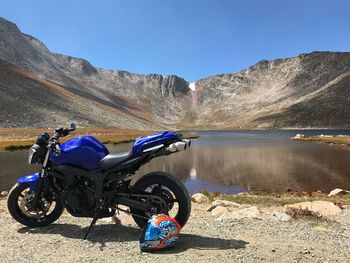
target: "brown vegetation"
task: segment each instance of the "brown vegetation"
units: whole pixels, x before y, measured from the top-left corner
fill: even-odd
[[[293,218],[297,219],[298,218],[305,218],[309,219],[312,218],[317,219],[321,219],[322,217],[322,215],[320,213],[308,210],[309,209],[304,209],[292,207],[287,207],[286,210],[286,214],[292,217]]]
[[[266,207],[279,206],[283,206],[287,204],[303,202],[308,201],[327,201],[332,202],[341,207],[344,205],[350,205],[350,195],[340,195],[329,197],[325,193],[319,192],[311,192],[313,193],[305,192],[289,192],[280,194],[274,193],[255,192],[247,193],[243,193],[235,195],[229,195],[217,193],[210,193],[206,191],[201,192],[208,196],[212,201],[220,196],[220,199],[232,201],[242,204],[246,204],[257,205]]]
[[[322,142],[331,144],[350,145],[350,136],[346,135],[338,135],[334,136],[330,135],[319,135],[317,136],[303,137],[297,138],[293,138],[293,140],[303,141],[307,141]]]
[[[70,135],[64,138],[61,138],[61,143],[70,139],[70,138],[85,135],[92,135],[105,144],[114,144],[130,142],[137,138],[137,137],[154,133],[156,131],[145,131],[125,129],[110,128],[106,129],[96,128],[79,128]],[[52,134],[55,130],[48,128],[0,128],[0,148],[4,148],[6,150],[19,150],[29,148],[35,142],[38,135],[45,132]],[[196,138],[199,136],[188,133],[183,134],[183,138]]]

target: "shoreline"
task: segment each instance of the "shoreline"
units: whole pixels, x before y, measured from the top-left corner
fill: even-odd
[[[265,207],[283,206],[287,204],[294,203],[312,201],[326,201],[341,205],[350,205],[350,194],[329,196],[327,193],[320,191],[311,192],[299,191],[301,192],[288,191],[280,193],[256,192],[246,192],[235,194],[226,194],[214,192],[202,191],[199,193],[201,193],[208,197],[210,201],[215,201],[213,200],[219,199],[236,202],[242,204],[257,205]]]
[[[297,141],[317,142],[326,143],[330,145],[336,145],[345,146],[349,146],[350,144],[350,136],[348,135],[323,135],[323,134],[315,136],[310,136],[306,137],[306,136],[302,134],[298,134],[292,138],[290,139]]]
[[[321,191],[309,192],[302,191],[300,192],[284,192],[280,193],[256,192],[245,192],[234,194],[227,194],[216,192],[201,191],[199,193],[204,195],[208,197],[211,202],[218,199],[236,202],[241,204],[254,205],[258,205],[264,207],[272,207],[283,206],[286,204],[302,202],[311,201],[326,201],[341,205],[350,205],[350,194],[341,195],[341,194],[330,196],[326,193]],[[7,194],[5,195],[0,195],[0,199],[6,198]],[[9,189],[0,189],[0,190],[8,193]]]
[[[130,143],[138,137],[158,132],[160,131],[157,131],[125,129],[113,128],[79,128],[73,135],[61,139],[63,143],[72,137],[75,137],[85,135],[90,135],[94,136],[104,144],[111,144]],[[28,149],[35,141],[38,135],[45,132],[52,133],[54,129],[52,128],[0,128],[0,151],[14,151]],[[185,139],[195,139],[199,137],[198,135],[191,133],[198,131],[275,131],[308,131],[312,130],[327,131],[337,130],[334,128],[315,128],[311,127],[303,128],[295,128],[291,127],[278,129],[260,129],[238,128],[201,128],[199,127],[186,129],[186,127],[178,131],[183,133]],[[326,135],[322,138],[318,138],[323,135],[304,137],[299,138],[293,137],[292,140],[305,141],[317,141],[329,143],[350,145],[350,136],[344,135]],[[332,139],[331,137],[335,137],[337,139]],[[350,129],[341,129],[344,130],[350,130]]]
[[[35,142],[38,135],[45,132],[52,133],[54,129],[48,128],[0,128],[0,151],[14,151],[27,149],[31,147]],[[95,137],[99,140],[104,144],[114,144],[129,143],[133,141],[138,137],[148,135],[160,131],[147,131],[133,130],[110,128],[106,129],[94,128],[80,128],[69,136],[60,139],[62,143],[74,137],[86,135],[91,135]],[[198,135],[192,134],[188,131],[183,133],[183,139],[195,139],[199,137]]]

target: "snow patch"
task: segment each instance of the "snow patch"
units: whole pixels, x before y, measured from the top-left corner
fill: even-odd
[[[195,82],[189,84],[189,88],[193,91],[195,91]]]

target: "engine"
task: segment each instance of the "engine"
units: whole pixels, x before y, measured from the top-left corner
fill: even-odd
[[[80,185],[73,185],[64,191],[66,195],[65,202],[66,200],[66,205],[72,208],[77,210],[82,209],[86,210],[94,207],[95,200],[94,199],[94,191],[90,190],[84,186]]]
[[[66,205],[67,210],[71,213],[82,216],[89,216],[94,208],[95,206],[95,200],[92,182],[79,176],[69,175],[63,175],[59,173],[53,173],[53,184],[56,188],[60,190],[60,194]]]

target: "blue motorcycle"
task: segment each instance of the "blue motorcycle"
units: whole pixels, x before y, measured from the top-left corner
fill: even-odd
[[[65,209],[74,217],[91,217],[92,221],[85,235],[85,239],[98,219],[112,216],[119,210],[130,213],[139,227],[143,228],[152,215],[161,213],[168,214],[172,211],[172,215],[183,228],[189,217],[191,208],[189,193],[183,183],[177,178],[165,172],[152,172],[143,176],[132,185],[130,177],[144,164],[156,157],[171,154],[185,149],[190,146],[191,142],[182,138],[180,133],[166,131],[137,138],[128,152],[110,154],[107,148],[93,136],[84,136],[73,138],[61,144],[59,138],[67,135],[76,129],[75,125],[71,124],[70,128],[57,128],[52,138],[46,133],[38,136],[36,143],[29,149],[29,164],[42,164],[42,171],[19,178],[11,190],[8,197],[8,209],[12,217],[20,223],[30,227],[39,227],[49,225],[59,218]]]

